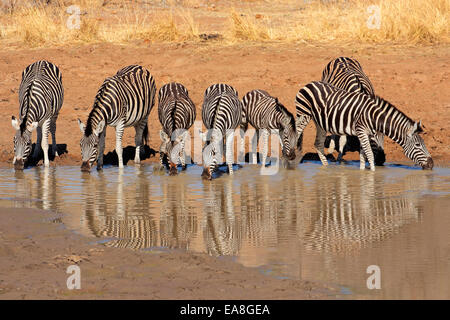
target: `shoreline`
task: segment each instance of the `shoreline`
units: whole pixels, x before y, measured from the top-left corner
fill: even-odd
[[[92,243],[92,239],[79,235],[65,227],[58,219],[59,214],[44,210],[21,208],[0,208],[0,223],[4,227],[0,234],[0,271],[0,299],[184,299],[333,299],[338,298],[339,290],[337,286],[290,279],[277,279],[264,275],[255,269],[245,267],[228,259],[222,259],[199,253],[189,253],[176,250],[164,251],[157,250],[137,251],[129,249],[112,248]],[[67,266],[77,264],[81,271],[81,290],[67,290],[66,281],[70,275],[66,273]]]

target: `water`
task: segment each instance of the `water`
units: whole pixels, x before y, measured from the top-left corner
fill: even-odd
[[[259,174],[259,167],[248,165],[236,171],[234,177],[224,175],[212,181],[201,181],[201,167],[192,166],[176,177],[153,171],[153,165],[123,168],[110,167],[99,173],[93,170],[91,174],[81,173],[79,167],[35,168],[19,172],[8,169],[0,169],[0,206],[41,208],[64,213],[61,220],[65,227],[89,237],[94,241],[109,246],[148,250],[178,249],[228,257],[246,266],[257,268],[263,273],[281,279],[289,278],[315,281],[341,286],[342,296],[380,298],[450,298],[450,169],[443,168],[427,171],[393,165],[377,168],[376,172],[360,171],[357,165],[334,165],[324,168],[317,163],[304,163],[295,170],[281,170],[277,175],[265,176]],[[370,275],[365,272],[369,265],[378,265],[381,271],[381,290],[368,290],[365,283]]]

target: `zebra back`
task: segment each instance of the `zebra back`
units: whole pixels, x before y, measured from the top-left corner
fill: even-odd
[[[127,127],[136,125],[142,121],[146,121],[155,102],[156,88],[155,80],[149,71],[143,67],[138,65],[131,65],[121,69],[113,76],[105,79],[98,91],[95,98],[93,107],[89,115],[84,135],[89,136],[100,121],[104,120],[107,125],[116,126],[120,121],[124,121],[124,126]]]
[[[19,99],[20,107],[19,116],[22,121],[20,127],[22,132],[33,122],[38,122],[39,124],[51,117],[56,117],[61,109],[63,103],[64,93],[62,82],[62,76],[58,67],[50,62],[42,60],[34,63],[26,67],[22,74],[22,78],[19,90]]]
[[[367,76],[363,71],[362,67],[358,61],[347,57],[340,57],[329,62],[323,71],[322,76],[322,81],[330,84],[338,88],[351,92],[359,92],[374,96],[375,94],[372,84]]]
[[[207,129],[218,129],[225,137],[226,129],[234,129],[238,127],[241,121],[242,113],[242,104],[238,97],[238,92],[232,87],[226,84],[215,84],[207,88],[205,92],[203,105],[202,108],[202,119],[204,124]]]
[[[279,102],[277,98],[273,97],[265,91],[256,89],[249,92],[242,98],[243,112],[243,121],[247,122],[257,129],[283,129],[289,126],[295,127],[295,123],[294,116]]]
[[[158,117],[165,133],[170,137],[176,129],[189,129],[194,123],[196,116],[196,111],[194,103],[189,97],[187,89],[181,83],[169,83],[160,88],[158,102]]]

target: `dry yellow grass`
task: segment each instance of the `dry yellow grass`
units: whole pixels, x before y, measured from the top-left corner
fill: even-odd
[[[29,6],[20,7],[3,19],[0,35],[0,39],[13,41],[18,40],[24,45],[33,47],[74,43],[108,42],[115,43],[122,43],[130,41],[139,40],[166,42],[193,40],[199,39],[198,34],[198,28],[189,10],[182,10],[156,11],[149,15],[144,14],[132,6],[125,6],[119,16],[108,19],[103,19],[98,8],[102,7],[104,0],[83,0],[76,2],[80,7],[80,16],[69,21],[70,16],[74,17],[73,12],[67,12],[67,5],[61,0],[53,5]],[[79,24],[76,28],[69,28],[68,25],[73,26],[78,20]],[[177,20],[172,11],[176,12]]]
[[[223,40],[230,42],[242,41],[261,42],[273,41],[284,42],[329,42],[375,43],[430,44],[441,43],[446,44],[450,42],[449,30],[450,20],[450,0],[330,0],[326,1],[310,0],[306,1],[276,0],[269,6],[258,0],[248,1],[253,9],[225,11],[229,15],[228,23],[223,23]],[[29,6],[16,6],[6,14],[0,15],[0,41],[18,41],[27,46],[41,46],[99,42],[124,43],[131,41],[142,40],[153,42],[168,42],[199,41],[200,30],[190,10],[176,5],[175,0],[167,0],[168,4],[173,6],[168,9],[152,7],[148,12],[138,6],[135,1],[124,1],[118,10],[104,11],[108,0],[54,0],[51,5]],[[79,28],[71,29],[67,27],[67,21],[70,15],[67,11],[67,6],[72,4],[79,5],[81,12]],[[372,5],[376,5],[380,13],[379,28],[369,28],[368,23],[375,13],[367,9]],[[199,0],[182,0],[186,7],[200,7]],[[207,16],[216,18],[220,15],[206,11]],[[255,8],[260,8],[264,12],[257,12]],[[211,30],[202,30],[205,34]]]
[[[446,43],[450,42],[449,32],[450,18],[450,0],[392,0],[348,1],[307,1],[302,9],[282,16],[261,17],[250,11],[241,14],[232,9],[230,16],[229,38],[233,40],[256,41],[300,41],[343,42],[353,41],[362,42],[387,42],[413,44]],[[370,6],[378,6],[371,10]]]

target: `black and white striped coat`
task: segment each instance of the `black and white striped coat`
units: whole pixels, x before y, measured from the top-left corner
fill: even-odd
[[[229,173],[233,175],[233,145],[234,131],[241,124],[242,109],[242,105],[237,92],[234,88],[226,84],[214,84],[206,89],[202,109],[202,117],[203,123],[208,130],[207,134],[199,133],[203,141],[207,141],[207,135],[210,139],[203,149],[203,163],[204,169],[202,176],[208,179],[212,179],[212,174],[218,163],[222,158],[223,141],[226,140],[226,162],[228,166]]]
[[[357,60],[346,57],[339,57],[329,62],[323,71],[321,81],[328,83],[340,89],[350,92],[357,92],[366,94],[374,97],[375,95],[374,89],[372,83],[364,72],[360,64]],[[384,136],[382,133],[378,133],[373,136],[370,136],[371,147],[375,157],[375,162],[377,165],[381,165],[385,162],[384,145]],[[334,135],[326,140],[330,142],[329,146],[333,147],[333,142],[338,140],[339,150],[338,161],[340,161],[345,153],[345,150],[360,151],[360,146],[353,146],[348,143],[346,135],[338,136]],[[333,152],[333,148],[331,148],[330,152]]]
[[[265,90],[252,90],[245,95],[242,100],[242,104],[243,108],[241,124],[241,134],[244,134],[248,128],[248,124],[252,125],[261,135],[263,139],[262,158],[262,164],[265,165],[267,155],[269,131],[278,129],[282,148],[282,154],[287,160],[295,160],[295,149],[297,142],[297,136],[294,116],[279,102],[277,98],[270,96]],[[256,153],[253,151],[253,163],[256,163]],[[254,146],[256,148],[257,141]]]
[[[419,134],[422,130],[421,123],[414,122],[394,106],[388,102],[377,96],[373,97],[362,93],[345,91],[323,82],[311,82],[299,91],[296,97],[297,122],[300,135],[312,118],[316,125],[316,133],[315,146],[323,165],[327,165],[327,161],[324,155],[324,144],[326,133],[341,135],[352,135],[358,137],[363,151],[360,155],[360,169],[365,169],[365,158],[369,161],[371,170],[375,170],[374,163],[374,157],[370,145],[369,136],[374,135],[378,132],[383,133],[402,146],[406,156],[425,169],[432,169],[433,161],[430,154],[426,148],[423,139]]]
[[[180,163],[185,170],[185,146],[186,138],[190,138],[187,130],[193,125],[196,117],[196,109],[194,103],[190,98],[187,90],[181,83],[169,83],[160,88],[158,102],[158,117],[162,127],[160,134],[162,142],[160,148],[160,161],[163,165],[167,160],[172,175],[177,172],[176,166]]]
[[[133,126],[136,132],[135,139],[136,148],[135,159],[135,164],[140,162],[139,152],[143,142],[147,140],[148,128],[147,122],[149,114],[154,105],[156,92],[156,87],[154,79],[150,72],[143,67],[138,65],[130,65],[120,70],[113,76],[106,79],[101,86],[96,95],[93,107],[88,117],[86,126],[78,119],[79,125],[83,135],[80,143],[82,152],[82,170],[90,170],[93,163],[97,160],[97,168],[101,169],[103,165],[103,154],[105,143],[106,125],[115,127],[116,131],[116,152],[118,156],[119,163],[119,167],[123,167],[122,148],[122,139],[124,128]]]
[[[51,132],[52,136],[52,153],[57,156],[55,135],[56,129],[56,122],[58,115],[63,103],[64,95],[61,72],[57,66],[47,61],[38,61],[26,67],[22,74],[22,80],[19,89],[19,101],[20,105],[19,114],[19,120],[12,116],[12,125],[16,132],[14,139],[14,152],[15,154],[13,162],[16,169],[22,169],[31,152],[31,134],[37,127],[37,141],[33,156],[35,159],[38,155],[42,144],[44,156],[44,165],[49,167],[48,148],[48,133]]]

